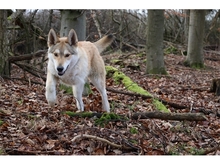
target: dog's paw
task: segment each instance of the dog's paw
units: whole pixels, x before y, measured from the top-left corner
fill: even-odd
[[[55,107],[56,103],[57,102],[54,102],[48,101],[48,103],[51,108]]]

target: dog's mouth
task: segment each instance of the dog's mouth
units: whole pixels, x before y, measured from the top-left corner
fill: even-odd
[[[59,76],[63,76],[67,70],[69,66],[69,64],[66,68],[66,69],[65,71],[63,67],[57,67],[58,74]]]
[[[59,77],[60,76],[64,75],[65,71],[63,72],[58,72]]]

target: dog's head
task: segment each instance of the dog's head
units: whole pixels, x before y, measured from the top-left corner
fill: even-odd
[[[78,61],[79,59],[77,46],[78,42],[77,36],[74,30],[72,28],[70,31],[67,37],[65,37],[59,38],[53,29],[51,29],[48,35],[48,45],[49,49],[48,50],[48,56],[50,60],[54,63],[55,70],[56,70],[58,75],[60,76],[64,75],[70,64],[74,66]]]

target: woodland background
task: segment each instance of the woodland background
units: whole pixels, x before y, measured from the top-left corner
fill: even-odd
[[[219,155],[219,142],[220,120],[218,88],[219,66],[219,51],[220,27],[219,23],[220,11],[212,9],[200,11],[204,13],[204,34],[198,33],[202,38],[202,50],[199,55],[203,63],[202,67],[191,67],[184,63],[189,53],[189,44],[190,10],[163,10],[162,44],[161,48],[162,52],[160,60],[167,73],[147,73],[149,57],[148,45],[152,40],[147,39],[150,25],[149,20],[150,10],[128,10],[0,10],[0,76],[0,154],[5,155],[196,155]],[[71,26],[76,30],[80,40],[88,40],[94,42],[104,35],[112,33],[115,37],[115,41],[103,54],[103,58],[109,69],[107,76],[107,89],[112,113],[107,115],[101,111],[100,96],[91,84],[92,93],[84,98],[85,108],[93,113],[83,114],[74,113],[76,109],[74,99],[68,88],[59,86],[58,95],[58,104],[53,110],[48,106],[44,95],[45,91],[47,53],[47,35],[51,27],[60,35],[65,34]],[[63,21],[62,17],[70,17],[79,21],[81,26],[71,25]],[[143,90],[150,92],[151,96],[129,89],[135,84]],[[155,99],[160,101],[169,112],[157,112],[161,109],[154,104]],[[127,77],[129,77],[130,85],[125,84]],[[159,56],[155,55],[154,58],[159,60]],[[115,76],[120,72],[121,77]]]

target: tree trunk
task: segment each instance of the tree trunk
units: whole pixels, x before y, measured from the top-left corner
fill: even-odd
[[[86,38],[86,19],[85,12],[81,10],[61,10],[61,22],[60,37],[67,36],[70,30],[70,29],[74,29],[76,31],[78,38],[79,41],[84,41]]]
[[[163,46],[163,42],[164,22],[164,10],[148,10],[148,15],[147,34],[147,45],[146,49],[147,57],[147,64],[146,73],[151,74],[167,74],[166,71],[164,64]]]
[[[7,15],[7,10],[0,10],[0,76],[8,76],[9,78],[10,74],[10,64],[8,60],[8,55],[7,46],[6,46],[8,41],[7,38],[6,29],[7,25],[6,27]]]
[[[203,47],[204,32],[205,26],[205,10],[190,10],[190,16],[189,31],[188,44],[187,57],[185,63],[185,65],[195,68],[203,68],[204,66]]]
[[[186,44],[187,46],[188,42],[188,38],[189,26],[189,22],[190,10],[185,9],[184,12],[185,16],[184,23],[184,44]]]

